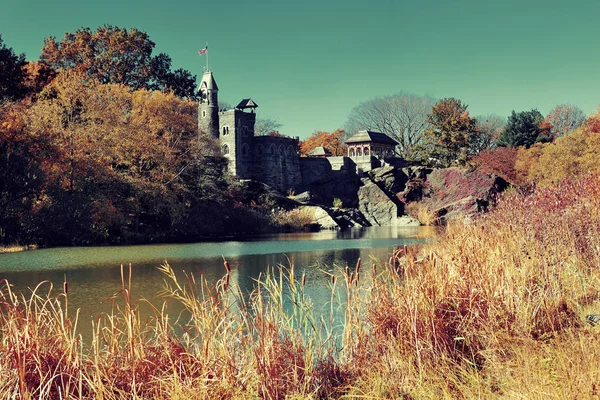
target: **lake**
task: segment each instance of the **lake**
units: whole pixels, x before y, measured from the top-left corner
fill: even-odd
[[[334,273],[347,265],[353,268],[360,257],[365,266],[387,259],[395,247],[421,242],[432,236],[432,230],[425,227],[372,227],[340,231],[331,230],[307,233],[294,233],[240,238],[224,241],[187,244],[170,244],[105,247],[79,247],[42,249],[16,253],[0,254],[0,279],[7,279],[14,287],[15,291],[27,293],[40,282],[47,281],[53,283],[55,295],[61,292],[64,279],[68,282],[70,310],[80,309],[80,320],[84,326],[89,325],[88,321],[111,309],[111,302],[105,300],[121,289],[121,265],[132,265],[132,292],[134,299],[145,298],[158,305],[162,300],[157,295],[164,286],[164,275],[156,268],[167,261],[181,277],[183,272],[204,275],[209,283],[213,284],[225,274],[223,259],[227,260],[231,268],[231,280],[247,293],[255,286],[255,279],[269,267],[280,265],[288,267],[292,261],[298,276],[306,274],[306,292],[316,304],[325,306],[331,295],[327,286],[329,281],[326,271]],[[44,292],[50,287],[46,283]]]

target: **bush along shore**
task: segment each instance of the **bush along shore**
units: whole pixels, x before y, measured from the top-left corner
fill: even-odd
[[[115,297],[115,311],[94,321],[92,340],[84,343],[78,333],[78,314],[68,313],[68,287],[53,295],[44,284],[26,298],[13,292],[6,282],[0,293],[0,396],[4,398],[156,398],[160,399],[219,398],[404,398],[408,399],[597,398],[600,363],[600,337],[594,325],[600,312],[600,253],[600,178],[592,177],[529,193],[512,192],[504,193],[496,209],[467,224],[451,223],[437,242],[416,247],[396,249],[382,265],[355,265],[330,276],[331,316],[316,316],[311,300],[304,293],[305,276],[296,273],[293,266],[277,268],[258,278],[255,290],[249,296],[229,281],[229,265],[225,262],[222,280],[211,286],[199,275],[189,274],[183,281],[165,264],[166,283],[162,295],[168,300],[150,321],[142,321],[130,289],[132,276],[124,271],[122,291]],[[167,313],[167,306],[178,301],[186,310],[178,320]]]

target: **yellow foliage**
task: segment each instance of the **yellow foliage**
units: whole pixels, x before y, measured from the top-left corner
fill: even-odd
[[[552,186],[565,179],[574,179],[592,173],[600,173],[600,166],[597,161],[600,156],[600,130],[598,129],[600,121],[600,112],[589,118],[581,127],[569,134],[558,138],[553,142],[546,144],[537,144],[528,149],[520,149],[516,163],[516,170],[530,182],[543,187]]]

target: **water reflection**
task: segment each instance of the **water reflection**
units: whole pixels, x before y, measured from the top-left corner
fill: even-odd
[[[121,265],[132,264],[132,293],[135,298],[145,298],[155,303],[161,303],[158,293],[164,286],[164,275],[156,268],[167,260],[179,277],[184,280],[184,273],[203,274],[209,283],[213,284],[224,275],[223,258],[227,259],[232,269],[232,283],[238,284],[243,292],[249,292],[254,288],[257,278],[269,267],[294,265],[298,276],[306,274],[306,294],[312,298],[314,304],[322,308],[329,302],[331,294],[327,288],[329,277],[325,272],[333,272],[348,265],[353,268],[360,257],[365,265],[387,258],[394,247],[418,242],[432,232],[422,228],[405,229],[394,227],[336,231],[325,231],[314,233],[298,233],[246,238],[242,240],[189,244],[44,249],[20,253],[0,255],[0,277],[8,280],[14,287],[16,291],[27,292],[41,281],[53,282],[56,291],[61,290],[65,278],[69,284],[69,305],[74,310],[79,308],[83,328],[90,319],[111,310],[111,301],[104,301],[121,289]]]

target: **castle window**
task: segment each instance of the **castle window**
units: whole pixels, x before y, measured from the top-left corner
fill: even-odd
[[[288,146],[287,149],[287,155],[290,156],[292,155],[294,151],[292,146]]]
[[[202,117],[205,118],[206,116],[206,110],[202,110]]]
[[[354,148],[350,148],[349,152],[349,156],[352,157],[356,156],[355,155],[355,150]]]
[[[243,126],[242,129],[242,134],[243,136],[247,136],[247,126]]]
[[[229,153],[229,146],[226,144],[225,143],[222,147],[222,151],[223,155],[228,155]]]
[[[270,153],[271,155],[275,155],[276,153],[276,149],[275,145],[271,145],[270,148]]]
[[[242,147],[242,154],[243,156],[247,156],[249,152],[249,145],[245,143]]]
[[[261,145],[259,145],[256,150],[257,155],[261,156],[263,153],[263,146]]]
[[[284,151],[283,146],[280,145],[279,148],[279,154],[282,155],[284,154]]]
[[[356,151],[356,156],[358,157],[362,157],[362,150],[361,148],[357,148]]]
[[[367,156],[369,155],[369,149],[370,148],[366,147],[364,149],[364,155]]]
[[[223,126],[222,131],[222,135],[224,136],[229,134],[229,126]]]

